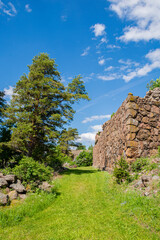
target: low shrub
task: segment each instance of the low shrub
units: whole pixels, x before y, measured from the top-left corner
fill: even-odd
[[[37,180],[42,181],[47,181],[50,179],[51,175],[51,169],[50,167],[46,167],[43,163],[40,163],[36,161],[32,158],[30,157],[25,157],[27,156],[23,157],[17,166],[12,169],[12,171],[18,178],[27,183],[29,183],[33,182]]]
[[[115,168],[114,169],[113,174],[116,179],[116,181],[119,185],[120,184],[124,181],[130,182],[131,181],[131,177],[129,173],[129,166],[125,159],[122,156],[121,159],[115,164]]]
[[[92,151],[88,152],[86,151],[82,151],[77,157],[75,163],[76,165],[80,167],[81,166],[92,166],[93,160],[93,153]]]
[[[149,165],[149,162],[148,158],[140,158],[138,159],[134,162],[132,163],[131,168],[133,172],[138,172],[142,170],[145,166]]]

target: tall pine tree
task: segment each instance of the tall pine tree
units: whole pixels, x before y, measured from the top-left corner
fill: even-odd
[[[73,104],[81,99],[85,99],[90,100],[80,76],[76,77],[66,88],[61,81],[60,73],[57,70],[57,66],[54,59],[49,58],[47,54],[43,53],[34,57],[32,63],[29,67],[29,75],[24,74],[17,83],[14,92],[10,105],[6,111],[6,115],[8,123],[12,124],[11,146],[21,151],[25,155],[33,157],[36,160],[40,161],[45,158],[49,151],[50,147],[56,145],[58,137],[59,136],[64,125],[72,120],[74,115]]]

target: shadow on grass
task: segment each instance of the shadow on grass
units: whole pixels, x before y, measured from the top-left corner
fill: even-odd
[[[69,169],[63,171],[61,174],[61,175],[65,175],[63,174],[67,175],[74,174],[78,175],[85,174],[95,173],[99,171],[100,170],[94,169],[96,170],[91,170],[85,169],[87,170],[83,169],[79,169],[73,168],[75,169],[71,169],[67,168]]]

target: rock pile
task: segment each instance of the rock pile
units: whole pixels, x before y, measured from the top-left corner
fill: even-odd
[[[24,186],[22,184],[20,180],[19,181],[15,175],[8,175],[4,176],[1,172],[0,174],[0,205],[5,205],[9,204],[12,200],[19,198],[24,199],[26,196],[26,190]]]

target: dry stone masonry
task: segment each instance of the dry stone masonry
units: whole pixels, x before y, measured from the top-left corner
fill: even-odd
[[[158,146],[160,146],[160,88],[155,88],[154,90],[147,92],[145,97],[143,98],[135,96],[131,93],[128,94],[128,96],[121,106],[110,120],[103,124],[103,132],[96,134],[95,145],[93,151],[93,166],[100,168],[102,170],[112,170],[115,162],[118,159],[122,156],[124,156],[128,162],[133,162],[136,158],[150,156],[156,154]]]

